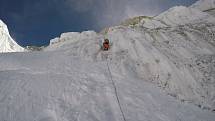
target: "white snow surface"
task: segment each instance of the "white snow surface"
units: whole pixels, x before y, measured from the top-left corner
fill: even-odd
[[[117,88],[117,92],[123,112],[127,121],[175,121],[179,120],[184,121],[214,121],[215,114],[211,112],[202,110],[195,106],[188,103],[182,103],[172,97],[165,94],[162,90],[150,83],[140,79],[130,76],[133,72],[131,68],[126,67],[130,70],[124,70],[132,73],[125,75],[121,75],[116,68],[115,61],[112,60],[95,62],[86,60],[78,57],[74,57],[69,51],[60,51],[45,52],[19,53],[1,54],[0,57],[1,62],[0,65],[0,114],[0,121],[82,121],[123,121],[122,114],[119,107],[109,71],[108,72],[107,61],[115,83]],[[119,57],[119,62],[123,63],[123,58]]]
[[[2,23],[4,22],[0,20],[0,53],[11,52],[20,52],[24,51],[24,48],[23,48],[16,43],[11,37],[9,33],[8,29],[5,23]]]
[[[8,53],[0,54],[0,121],[124,121],[123,114],[126,121],[214,121],[215,115],[213,111],[215,107],[215,24],[212,16],[199,10],[180,6],[171,9],[154,18],[154,19],[134,28],[118,26],[109,28],[108,34],[104,35],[92,31],[63,33],[61,36],[50,41],[50,45],[42,51],[38,52],[18,53]],[[111,42],[111,50],[102,52],[101,47],[104,37],[108,37]],[[178,13],[180,11],[184,12]]]

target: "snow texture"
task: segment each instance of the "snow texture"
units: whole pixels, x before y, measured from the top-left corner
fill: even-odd
[[[215,9],[215,0],[200,0],[198,1],[191,6],[193,8],[200,9],[202,11],[213,9]]]
[[[0,53],[11,52],[20,52],[24,51],[24,48],[23,48],[16,43],[11,37],[9,34],[8,28],[7,28],[6,24],[4,24],[0,19]]]
[[[198,1],[194,4],[191,6],[189,7],[193,8],[198,9],[211,15],[215,17],[215,0],[202,0]]]
[[[143,80],[135,78],[129,75],[121,75],[116,68],[114,62],[110,60],[97,62],[83,60],[83,58],[75,57],[68,52],[62,51],[53,51],[51,52],[42,52],[20,53],[2,54],[0,57],[0,78],[0,120],[3,121],[123,121],[122,115],[120,111],[113,85],[111,82],[111,77],[108,71],[107,62],[109,64],[117,90],[121,106],[124,114],[127,121],[142,121],[144,120],[151,121],[214,121],[215,114],[208,111],[204,111],[197,107],[188,103],[182,103],[167,95],[163,91],[152,84]]]
[[[213,23],[215,22],[215,18],[212,16],[208,14],[197,9],[189,8],[182,6],[177,6],[172,8],[171,8],[165,12],[155,17],[154,18],[152,21],[147,21],[146,23],[142,23],[144,24],[143,26],[147,28],[155,28],[170,27],[182,25],[188,24],[193,23],[191,24],[206,23]]]
[[[215,117],[215,85],[215,24],[214,17],[206,13],[196,9],[179,6],[172,8],[156,17],[141,24],[137,27],[132,27],[118,26],[109,28],[107,34],[103,35],[92,31],[63,33],[61,36],[50,41],[50,45],[40,52],[8,53],[0,54],[0,121],[214,121]],[[109,51],[102,51],[101,46],[104,38],[108,37],[112,45]]]

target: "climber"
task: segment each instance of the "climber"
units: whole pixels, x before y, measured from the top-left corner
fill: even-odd
[[[104,51],[108,51],[110,47],[109,42],[108,38],[107,40],[106,38],[103,43],[103,49]]]

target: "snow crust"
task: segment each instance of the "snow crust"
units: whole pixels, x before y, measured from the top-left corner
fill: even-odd
[[[16,43],[11,37],[10,35],[7,27],[6,24],[2,23],[4,22],[0,20],[0,53],[11,52],[20,52],[24,51],[24,48],[23,48]]]

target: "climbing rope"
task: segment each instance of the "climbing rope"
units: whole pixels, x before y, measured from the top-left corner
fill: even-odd
[[[108,55],[106,58],[106,62],[108,69],[108,70],[112,84],[114,88],[115,94],[119,107],[124,121],[126,121],[125,115],[122,108],[119,98],[116,85],[113,79],[113,77],[111,73],[109,64],[108,63]]]

